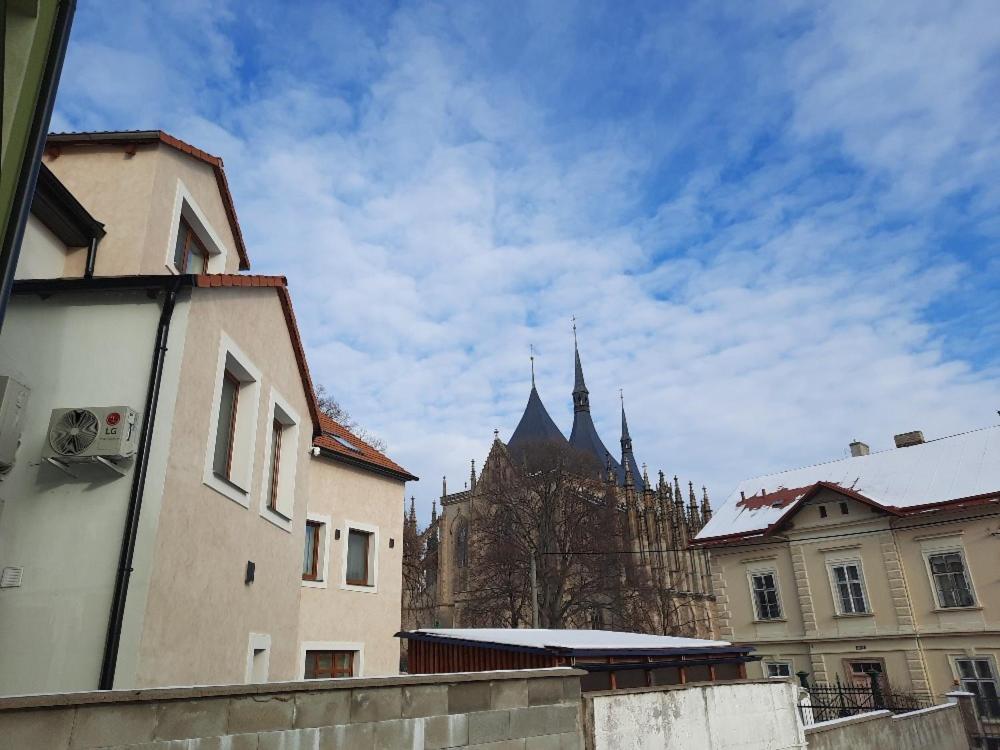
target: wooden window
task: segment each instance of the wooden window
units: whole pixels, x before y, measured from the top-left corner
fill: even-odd
[[[304,679],[319,679],[349,677],[354,676],[355,651],[306,651]]]
[[[213,465],[214,474],[231,481],[233,450],[237,420],[239,393],[242,383],[227,369],[223,377],[219,408]]]
[[[179,226],[174,256],[174,264],[179,273],[203,274],[208,272],[209,252],[187,221],[181,218]]]
[[[958,551],[948,551],[928,555],[927,559],[936,590],[939,608],[968,607],[974,606],[975,602],[967,574],[962,553]]]
[[[347,585],[371,586],[369,558],[370,554],[370,541],[373,534],[350,528],[348,535],[348,547],[346,573],[346,581]]]
[[[955,660],[962,688],[974,694],[980,716],[993,719],[1000,718],[1000,693],[998,693],[998,683],[991,658],[959,658]]]
[[[861,570],[860,562],[846,562],[832,565],[831,570],[835,592],[840,614],[864,614],[869,612]]]
[[[821,506],[818,506],[820,518],[826,518],[827,516],[827,510],[825,506],[823,505],[819,505]]]
[[[278,500],[281,448],[285,426],[278,419],[274,419],[272,423],[269,477],[269,489],[267,499],[267,508],[273,512],[278,513]]]
[[[769,620],[780,619],[782,615],[776,581],[776,575],[774,571],[761,571],[750,574],[757,620]]]
[[[306,528],[302,579],[310,581],[320,580],[320,550],[322,539],[322,523],[314,521],[307,521]]]

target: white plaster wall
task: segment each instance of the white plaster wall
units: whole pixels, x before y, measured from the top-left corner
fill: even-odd
[[[31,388],[21,445],[14,468],[0,483],[3,513],[0,525],[0,567],[21,565],[24,569],[21,587],[0,589],[0,694],[96,689],[109,609],[132,472],[119,476],[99,467],[81,467],[77,480],[40,461],[52,408],[127,404],[141,412],[144,406],[153,341],[161,307],[141,293],[102,294],[100,304],[94,304],[94,295],[57,294],[46,300],[16,294],[11,300],[0,341],[0,373],[10,374]]]
[[[795,705],[797,688],[787,681],[700,684],[681,688],[640,690],[586,695],[588,728],[595,750],[776,750],[805,747],[804,734]]]
[[[33,214],[29,214],[15,274],[15,279],[31,279],[58,278],[64,276],[68,256],[86,252],[85,249],[77,248],[71,249],[66,247],[58,237]]]

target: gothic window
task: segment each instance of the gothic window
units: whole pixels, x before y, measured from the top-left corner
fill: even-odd
[[[459,521],[456,536],[455,558],[457,567],[463,569],[468,565],[468,523],[463,519]]]

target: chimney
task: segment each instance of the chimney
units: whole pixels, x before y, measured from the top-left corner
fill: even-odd
[[[921,444],[925,442],[922,431],[918,430],[895,435],[894,437],[895,447],[900,448],[907,447]]]
[[[866,456],[870,454],[870,448],[868,444],[854,439],[849,445],[851,457]]]

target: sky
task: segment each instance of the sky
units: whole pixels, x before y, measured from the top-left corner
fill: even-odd
[[[705,486],[718,504],[743,478],[843,457],[853,438],[889,450],[893,434],[921,428],[929,439],[1000,423],[1000,32],[994,0],[966,2],[564,2],[212,2],[174,0],[170,3],[86,1],[78,5],[52,130],[161,129],[223,158],[254,271],[287,275],[313,375],[421,481],[406,485],[425,521],[446,474],[452,491],[468,480],[471,458],[481,465],[496,430],[510,437],[530,390],[529,347],[534,347],[539,394],[567,437],[572,423],[573,343],[571,321],[575,316],[594,419],[608,447],[618,447],[621,388],[639,463]]]

